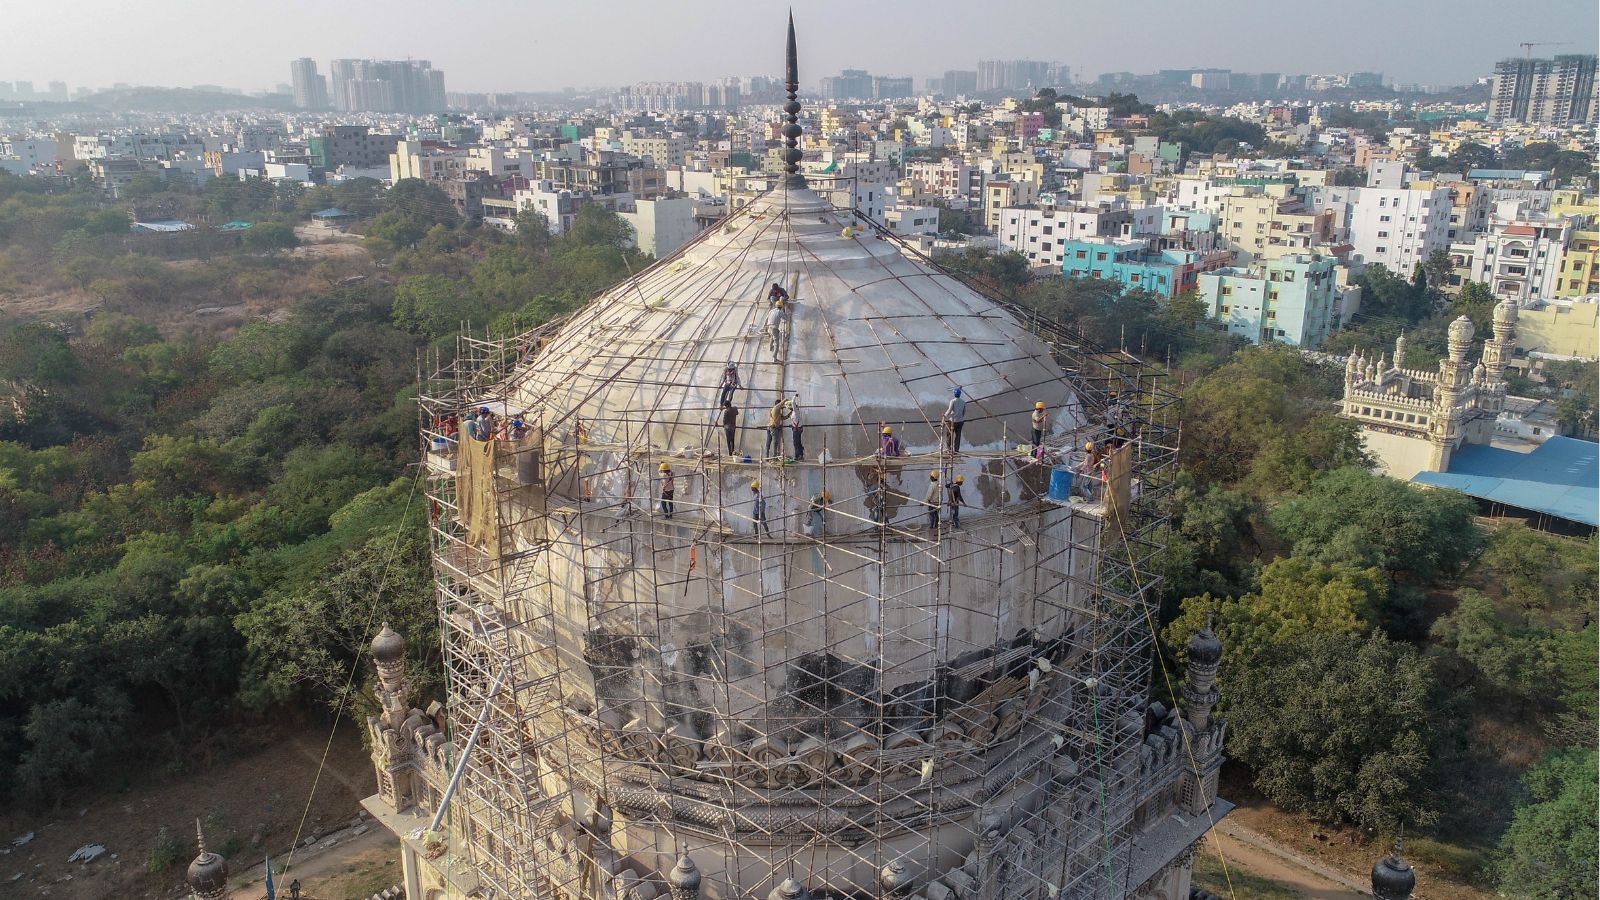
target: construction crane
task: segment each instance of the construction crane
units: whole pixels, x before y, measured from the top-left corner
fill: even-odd
[[[1531,58],[1531,49],[1536,46],[1558,46],[1570,44],[1572,42],[1520,42],[1519,45],[1525,50],[1525,59]]]

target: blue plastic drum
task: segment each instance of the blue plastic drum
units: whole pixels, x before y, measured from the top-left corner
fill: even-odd
[[[1066,502],[1071,498],[1073,474],[1070,466],[1057,466],[1052,468],[1048,495],[1050,500],[1060,502]]]

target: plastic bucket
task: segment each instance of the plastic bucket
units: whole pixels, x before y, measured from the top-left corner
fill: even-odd
[[[1048,495],[1050,500],[1060,502],[1066,502],[1071,498],[1073,474],[1070,466],[1057,466],[1052,468],[1049,484]]]

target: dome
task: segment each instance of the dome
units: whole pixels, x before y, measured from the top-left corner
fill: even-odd
[[[767,409],[780,399],[797,399],[804,416],[809,459],[825,448],[832,459],[868,456],[878,449],[881,425],[890,425],[912,454],[937,448],[939,419],[957,386],[967,402],[964,446],[994,450],[1026,438],[1034,402],[1042,401],[1053,414],[1052,432],[1078,423],[1077,398],[1065,373],[1017,314],[940,271],[903,255],[896,243],[879,238],[810,189],[780,186],[753,201],[667,259],[608,291],[568,321],[511,379],[508,401],[558,432],[575,418],[582,422],[589,441],[675,451],[715,447],[711,428],[724,368],[737,365],[742,389],[734,394],[744,429],[764,428]],[[768,290],[775,281],[789,290],[787,338],[775,359],[764,332],[769,313]]]
[[[1186,645],[1188,661],[1192,664],[1211,665],[1219,663],[1223,652],[1223,646],[1208,624],[1192,635]]]
[[[405,652],[405,643],[403,637],[391,629],[386,622],[370,644],[370,651],[377,662],[382,663],[390,663],[402,660]]]
[[[1378,900],[1408,900],[1415,886],[1416,879],[1414,871],[1397,852],[1384,857],[1373,866],[1371,876],[1372,894]]]
[[[200,843],[200,853],[189,866],[189,886],[195,893],[204,897],[221,897],[221,893],[227,886],[227,860],[205,848],[205,842]]]
[[[1517,321],[1518,309],[1514,300],[1507,298],[1496,304],[1493,314],[1493,321],[1497,324],[1513,324]]]
[[[1471,321],[1467,316],[1463,315],[1450,323],[1447,332],[1449,341],[1453,342],[1468,343],[1474,338],[1475,330]]]

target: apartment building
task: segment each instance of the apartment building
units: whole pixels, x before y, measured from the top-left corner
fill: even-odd
[[[1279,190],[1272,192],[1250,192],[1235,186],[1234,192],[1222,199],[1220,214],[1220,234],[1224,243],[1234,254],[1236,263],[1243,265],[1259,260],[1274,260],[1284,256],[1329,250],[1336,241],[1335,212],[1330,209],[1319,212],[1310,209],[1297,197]]]
[[[1558,286],[1555,297],[1569,298],[1600,294],[1600,230],[1591,227],[1573,231],[1562,256],[1558,272]]]
[[[1309,349],[1320,346],[1330,332],[1337,313],[1337,261],[1329,256],[1295,253],[1267,260],[1249,268],[1229,267],[1198,275],[1198,291],[1212,318],[1224,324],[1228,331],[1258,344],[1275,341]]]
[[[1333,210],[1334,224],[1351,246],[1354,260],[1367,264],[1382,264],[1394,272],[1409,275],[1417,264],[1426,261],[1433,252],[1448,249],[1451,202],[1449,191],[1445,187],[1396,189],[1352,187],[1311,187],[1302,190],[1307,206],[1317,213]]]
[[[1471,264],[1472,281],[1487,283],[1497,298],[1516,300],[1520,306],[1531,300],[1556,298],[1560,282],[1562,261],[1573,232],[1572,220],[1565,218],[1552,219],[1530,213],[1526,205],[1515,201],[1502,201],[1491,216],[1488,231],[1475,237]]]
[[[1037,206],[1008,207],[1002,208],[996,235],[1001,249],[1022,253],[1032,266],[1061,270],[1065,261],[1067,241],[1118,237],[1133,224],[1133,214],[1128,208],[1084,204],[1059,206],[1041,204]]]
[[[1198,278],[1202,273],[1226,267],[1232,262],[1232,254],[1225,250],[1209,251],[1160,246],[1164,242],[1158,239],[1096,238],[1066,241],[1062,272],[1067,277],[1088,277],[1115,281],[1130,289],[1139,289],[1170,298],[1178,294],[1198,287]]]

